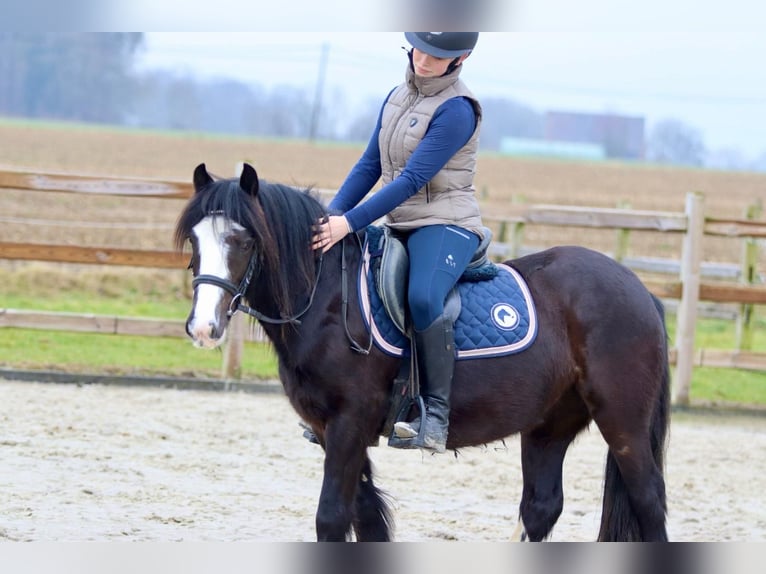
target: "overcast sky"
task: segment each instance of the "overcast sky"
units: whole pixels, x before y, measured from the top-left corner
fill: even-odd
[[[663,118],[677,118],[700,130],[709,149],[736,147],[752,158],[766,153],[766,32],[750,30],[659,30],[648,31],[546,31],[482,33],[474,52],[466,63],[463,78],[479,98],[490,96],[510,97],[539,110],[561,109],[645,116],[650,126]],[[322,44],[329,45],[324,96],[327,105],[335,88],[343,90],[352,103],[383,98],[390,88],[402,80],[406,61],[401,47],[407,45],[402,32],[279,32],[207,33],[147,33],[147,48],[140,61],[141,69],[170,69],[203,77],[227,76],[264,85],[291,84],[315,90]]]

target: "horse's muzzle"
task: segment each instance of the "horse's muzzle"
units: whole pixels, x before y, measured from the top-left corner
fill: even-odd
[[[187,333],[193,341],[194,345],[201,348],[212,349],[221,345],[224,340],[225,328],[223,329],[213,321],[196,323],[190,320],[186,326]]]

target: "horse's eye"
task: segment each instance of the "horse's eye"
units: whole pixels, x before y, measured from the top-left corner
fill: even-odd
[[[249,239],[245,239],[240,242],[240,247],[242,251],[249,251],[253,248],[254,244],[254,240],[251,238],[247,238]]]

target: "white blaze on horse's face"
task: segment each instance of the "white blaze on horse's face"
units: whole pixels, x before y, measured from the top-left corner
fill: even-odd
[[[196,286],[194,304],[187,326],[187,330],[197,347],[215,348],[223,342],[228,322],[227,313],[229,296],[220,286],[202,283]],[[199,275],[210,275],[231,281],[231,274],[228,264],[229,245],[226,238],[234,231],[244,229],[236,223],[230,223],[228,229],[222,216],[208,216],[193,227],[192,232],[195,238],[199,260]]]

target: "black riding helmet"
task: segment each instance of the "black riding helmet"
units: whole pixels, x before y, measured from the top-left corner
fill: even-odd
[[[405,32],[405,38],[412,46],[420,51],[437,58],[456,58],[471,52],[477,43],[479,32]]]

